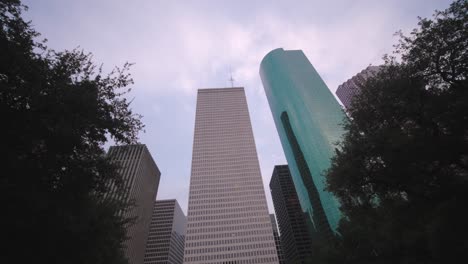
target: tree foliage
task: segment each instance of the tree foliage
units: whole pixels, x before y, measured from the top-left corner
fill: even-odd
[[[348,112],[351,118],[345,125],[346,133],[327,174],[328,189],[339,198],[344,216],[338,229],[342,235],[341,241],[331,254],[336,263],[460,263],[468,261],[468,215],[466,209],[468,199],[468,0],[457,0],[446,11],[436,11],[433,19],[420,19],[418,26],[409,36],[402,35],[395,51],[401,59],[386,56],[386,63],[379,73],[361,84],[361,92],[354,99]]]
[[[2,163],[1,184],[3,236],[6,249],[2,250],[2,262],[7,263],[19,262],[40,263],[127,263],[123,253],[123,242],[126,238],[124,225],[130,223],[121,212],[127,210],[129,205],[126,201],[105,199],[109,184],[117,187],[117,191],[124,191],[116,166],[106,158],[103,145],[110,136],[118,143],[136,142],[138,132],[143,126],[138,115],[133,114],[124,96],[132,82],[128,73],[129,63],[105,75],[93,62],[91,55],[78,50],[57,52],[46,47],[45,42],[37,41],[39,35],[30,24],[22,19],[21,14],[26,8],[17,0],[1,0],[0,6],[0,115],[2,122],[0,133],[3,143],[0,149],[0,159]]]

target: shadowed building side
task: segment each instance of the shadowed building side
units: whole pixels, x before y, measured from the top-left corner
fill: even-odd
[[[281,247],[284,255],[285,263],[306,263],[306,260],[310,257],[311,243],[304,212],[302,211],[288,166],[289,165],[277,165],[274,168],[270,183],[270,188],[276,215],[280,232]]]
[[[282,249],[279,231],[277,225],[276,221],[275,216],[274,214],[270,214],[270,217],[273,229],[273,233],[275,241],[277,253],[279,261],[279,264],[285,264],[284,254]]]
[[[133,201],[136,206],[126,213],[127,218],[136,218],[136,222],[127,228],[127,235],[129,238],[125,244],[125,252],[130,264],[139,264],[143,263],[145,249],[153,208],[154,201],[156,196],[161,174],[149,151],[145,145],[137,144],[139,145],[110,146],[108,155],[113,162],[118,162],[121,166],[119,172],[122,176],[123,182],[126,192],[122,194],[127,201]]]
[[[311,173],[302,151],[295,135],[292,130],[291,126],[287,112],[283,112],[281,115],[281,119],[294,156],[301,179],[304,184],[313,209],[314,209],[313,217],[314,229],[317,233],[326,237],[330,237],[332,233],[329,223],[327,220],[320,198],[319,193],[312,179]]]

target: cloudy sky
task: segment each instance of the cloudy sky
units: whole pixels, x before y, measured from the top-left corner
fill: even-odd
[[[398,29],[408,33],[417,25],[417,16],[430,17],[435,9],[444,10],[451,1],[447,0],[350,0],[258,1],[254,0],[222,1],[90,0],[26,0],[29,10],[25,15],[48,42],[48,46],[57,50],[80,48],[93,53],[95,61],[107,70],[128,62],[135,63],[131,71],[135,82],[130,97],[134,99],[132,107],[136,112],[142,114],[146,132],[140,134],[140,141],[147,145],[162,173],[157,199],[177,198],[185,213],[187,209],[196,96],[197,88],[229,87],[230,67],[237,86],[245,87],[270,213],[273,211],[268,185],[274,164],[285,164],[284,156],[258,73],[260,61],[270,50],[281,47],[287,49],[302,49],[333,93],[337,86],[370,64],[379,65],[383,54],[390,53],[397,39],[393,35]]]

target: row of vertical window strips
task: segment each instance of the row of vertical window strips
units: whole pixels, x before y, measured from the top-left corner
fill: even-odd
[[[132,263],[132,259],[139,262],[143,262],[146,242],[139,234],[143,228],[148,233],[147,229],[151,221],[151,214],[145,214],[145,208],[153,208],[154,200],[154,196],[148,197],[148,190],[143,191],[143,189],[154,188],[153,183],[154,174],[152,172],[153,166],[152,159],[148,151],[144,145],[132,145],[131,148],[137,148],[134,156],[129,158],[130,162],[138,163],[134,165],[134,171],[130,170],[129,175],[125,178],[129,178],[126,183],[127,197],[124,199],[129,199],[128,196],[136,202],[135,207],[126,213],[128,217],[138,217],[137,223],[129,227],[128,232],[130,237],[135,235],[136,239],[131,239],[127,241],[127,253]]]
[[[125,146],[118,146],[110,147],[108,154],[112,162],[116,162],[119,166],[118,173],[120,174],[123,181],[123,193],[118,193],[118,188],[113,182],[109,182],[110,190],[105,198],[118,199],[122,199],[125,201],[129,198],[131,186],[132,186],[135,180],[140,163],[141,158],[144,146],[134,145],[129,145]]]

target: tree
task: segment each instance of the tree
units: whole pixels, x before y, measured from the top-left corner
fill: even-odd
[[[420,19],[418,26],[409,37],[401,34],[400,42],[396,47],[396,52],[402,59],[387,56],[384,68],[374,77],[363,83],[361,93],[355,97],[349,110],[350,120],[345,123],[345,135],[337,150],[327,177],[328,190],[334,193],[341,202],[343,217],[338,229],[342,236],[334,257],[339,256],[337,263],[462,263],[468,261],[468,214],[466,209],[468,199],[468,0],[457,0],[446,11],[436,11],[433,19]]]
[[[126,238],[125,226],[131,221],[121,214],[130,207],[126,201],[106,198],[110,185],[117,187],[117,191],[125,192],[116,164],[112,164],[105,155],[103,145],[109,137],[118,143],[131,143],[136,141],[138,132],[143,126],[138,115],[132,113],[125,95],[133,81],[128,73],[129,63],[105,75],[93,62],[91,55],[78,50],[57,52],[47,48],[44,41],[36,41],[40,34],[21,18],[21,14],[26,8],[17,0],[1,0],[0,5],[0,115],[2,122],[0,136],[3,140],[0,155],[2,163],[1,181],[3,245],[9,245],[2,252],[2,263],[28,262],[33,263],[128,263],[123,253],[123,243]]]

